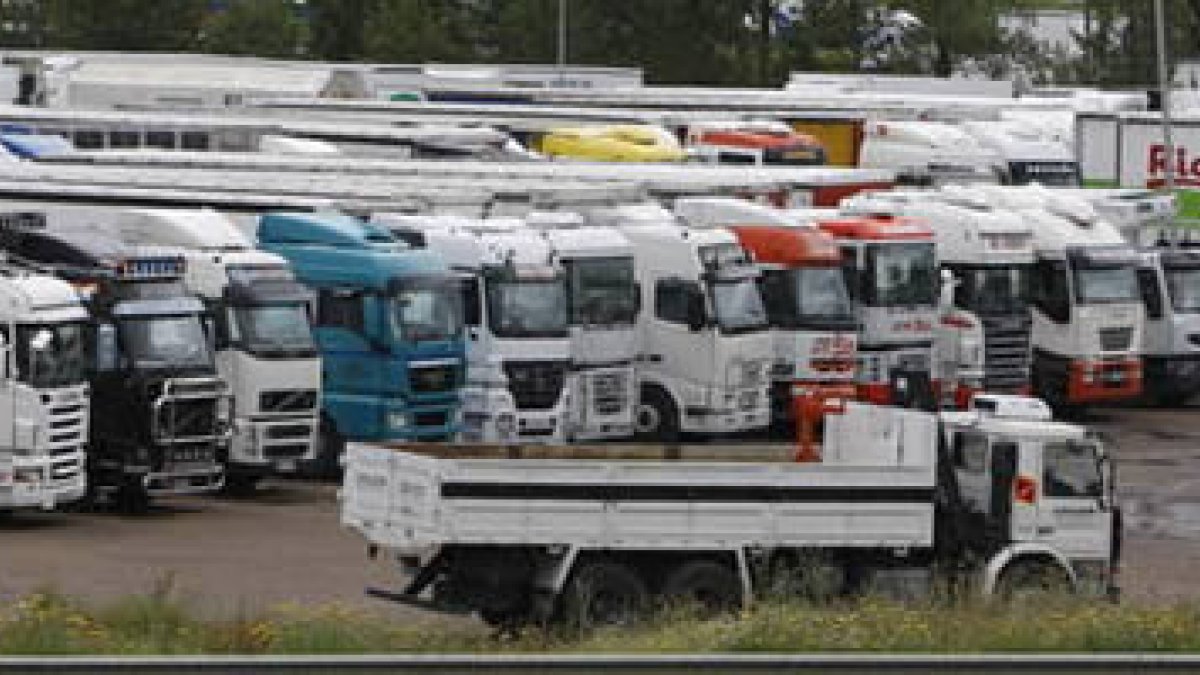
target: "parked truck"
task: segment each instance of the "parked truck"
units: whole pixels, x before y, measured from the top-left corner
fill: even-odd
[[[939,285],[933,230],[926,224],[916,220],[884,217],[844,216],[832,210],[792,211],[799,222],[810,222],[837,239],[841,250],[843,272],[857,314],[859,327],[856,376],[858,399],[882,405],[924,399],[924,405],[934,405],[933,348]]]
[[[634,247],[636,279],[641,288],[643,311],[639,319],[640,347],[638,370],[639,390],[636,430],[640,437],[670,441],[683,433],[728,434],[768,427],[770,420],[770,384],[771,344],[768,320],[759,289],[761,274],[730,232],[713,229],[695,230],[685,227],[670,212],[655,204],[634,204],[594,210],[587,215],[595,224],[616,226]]]
[[[1037,186],[980,188],[999,206],[1018,211],[1033,226],[1035,254],[1032,290],[1033,391],[1052,405],[1068,411],[1094,404],[1133,399],[1141,394],[1143,382],[1141,352],[1146,318],[1136,272],[1139,262],[1137,253],[1108,222],[1102,219],[1086,201]]]
[[[82,499],[86,491],[85,447],[87,442],[90,402],[87,380],[86,312],[74,288],[65,282],[9,259],[0,265],[0,402],[0,496],[0,511],[31,509],[50,510]],[[0,214],[0,227],[28,226],[29,214]]]
[[[573,440],[627,438],[633,435],[638,393],[635,363],[638,352],[638,324],[642,297],[635,276],[634,247],[617,228],[586,224],[580,214],[569,212],[533,212],[525,217],[526,226],[541,233],[551,250],[552,259],[562,268],[567,286],[571,365],[568,383],[571,399],[568,435]]]
[[[685,147],[691,159],[712,163],[729,164],[806,166],[825,164],[826,152],[821,143],[813,136],[795,131],[784,122],[772,121],[727,120],[695,122],[689,123],[683,130]]]
[[[740,200],[723,198],[692,198],[676,200],[675,212],[691,227],[723,227],[731,230],[752,260],[763,268],[762,293],[773,337],[772,392],[772,418],[776,426],[794,430],[804,456],[814,457],[815,444],[824,415],[839,412],[845,402],[856,398],[855,375],[857,344],[857,321],[841,269],[842,258],[836,239],[812,225],[800,226],[779,209]]]
[[[936,334],[935,365],[943,407],[965,408],[973,395],[983,391],[1002,393],[1028,393],[1030,385],[1031,323],[1028,303],[1034,258],[1032,226],[1015,211],[994,207],[984,196],[969,188],[949,186],[935,192],[912,190],[863,194],[842,202],[843,213],[919,218],[929,226],[935,237],[938,263],[944,278]]]
[[[754,460],[744,452],[717,460],[654,454],[636,459],[610,459],[592,449],[563,448],[559,457],[533,459],[505,452],[481,452],[464,457],[397,446],[353,444],[348,451],[341,522],[400,564],[407,581],[399,592],[375,591],[379,596],[427,607],[474,611],[493,625],[545,620],[583,627],[630,622],[660,599],[718,610],[737,608],[756,597],[777,597],[788,589],[818,597],[867,592],[922,593],[941,575],[989,595],[1010,596],[1052,589],[1104,596],[1115,592],[1120,536],[1109,452],[1100,438],[1084,427],[1051,421],[1048,408],[1038,400],[990,394],[976,398],[972,411],[937,414],[853,403],[828,422],[822,463]]]
[[[249,238],[225,216],[208,209],[150,209],[117,210],[106,224],[125,241],[180,247],[186,259],[185,287],[204,301],[215,349],[218,374],[232,387],[232,437],[224,460],[226,487],[236,491],[251,491],[260,479],[273,473],[294,473],[300,463],[314,460],[319,403],[321,365],[309,322],[310,292],[296,280],[284,258],[254,248]]]
[[[567,439],[572,398],[568,384],[571,357],[566,279],[552,260],[550,246],[538,232],[525,228],[521,220],[508,218],[485,220],[452,217],[376,214],[373,220],[412,246],[437,252],[455,272],[462,274],[462,300],[467,341],[467,374],[462,396],[462,439],[469,442],[506,443],[562,443]]]
[[[277,212],[263,215],[257,229],[258,246],[289,261],[298,280],[315,292],[314,331],[322,359],[322,403],[317,465],[322,472],[334,471],[345,441],[406,439],[450,440],[459,429],[459,394],[465,374],[465,348],[458,281],[437,253],[413,249],[393,237],[386,229],[347,215],[328,213]]]
[[[228,387],[217,373],[211,348],[203,327],[204,306],[183,285],[186,261],[180,249],[126,244],[103,234],[101,228],[37,228],[15,234],[5,245],[12,256],[44,266],[74,285],[85,300],[90,315],[89,332],[93,336],[90,387],[92,398],[88,446],[88,481],[97,497],[115,498],[126,510],[142,510],[152,496],[205,492],[220,489],[224,477],[219,458],[224,452],[230,436]]]
[[[1139,251],[1138,281],[1145,312],[1145,331],[1142,353],[1144,373],[1144,392],[1151,401],[1160,405],[1181,405],[1200,391],[1200,248],[1179,245],[1147,248]]]

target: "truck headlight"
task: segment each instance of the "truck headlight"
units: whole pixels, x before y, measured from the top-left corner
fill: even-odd
[[[409,419],[407,413],[400,411],[389,411],[387,414],[387,428],[398,430],[406,429],[409,425]]]
[[[496,416],[495,427],[498,434],[504,436],[509,436],[514,433],[516,425],[515,420],[515,416],[509,413],[503,413]]]

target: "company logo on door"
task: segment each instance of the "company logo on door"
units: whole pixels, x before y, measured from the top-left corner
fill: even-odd
[[[1200,186],[1200,157],[1193,156],[1186,147],[1176,146],[1175,151],[1175,160],[1173,164],[1176,186]],[[1162,187],[1165,183],[1165,174],[1167,167],[1167,154],[1165,146],[1160,144],[1151,144],[1149,148],[1147,170],[1146,187],[1153,188]]]

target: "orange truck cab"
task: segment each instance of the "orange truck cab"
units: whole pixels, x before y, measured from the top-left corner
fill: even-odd
[[[773,336],[772,401],[774,419],[792,423],[797,431],[802,459],[816,459],[815,449],[823,416],[842,412],[845,402],[856,397],[855,374],[857,343],[856,318],[841,270],[841,255],[836,239],[814,227],[739,225],[730,228],[749,255],[763,270],[762,293]]]
[[[814,136],[794,131],[787,125],[779,122],[761,121],[697,122],[689,126],[686,137],[686,147],[692,158],[707,162],[725,164],[802,166],[824,165],[826,161],[825,147]]]
[[[931,375],[935,325],[937,319],[940,281],[933,230],[922,221],[904,218],[868,216],[841,216],[827,210],[811,219],[820,229],[836,238],[841,250],[843,271],[858,317],[857,385],[858,399],[881,405],[936,405],[936,383]]]

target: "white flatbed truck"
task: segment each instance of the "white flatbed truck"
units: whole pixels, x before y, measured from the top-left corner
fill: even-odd
[[[1114,593],[1120,538],[1110,467],[1102,442],[1082,426],[1050,421],[1049,407],[1034,398],[979,394],[970,411],[937,414],[856,404],[829,420],[821,463],[797,463],[731,449],[709,448],[682,457],[677,449],[567,448],[445,448],[351,444],[345,458],[341,522],[367,539],[370,553],[392,553],[408,575],[406,588],[373,593],[401,602],[446,610],[472,611],[493,625],[548,620],[584,626],[630,621],[656,597],[703,603],[712,608],[735,607],[779,589],[821,586],[833,594],[898,589],[907,596],[933,585],[935,569],[973,583],[984,594],[1009,594],[1052,587],[1101,595]]]

